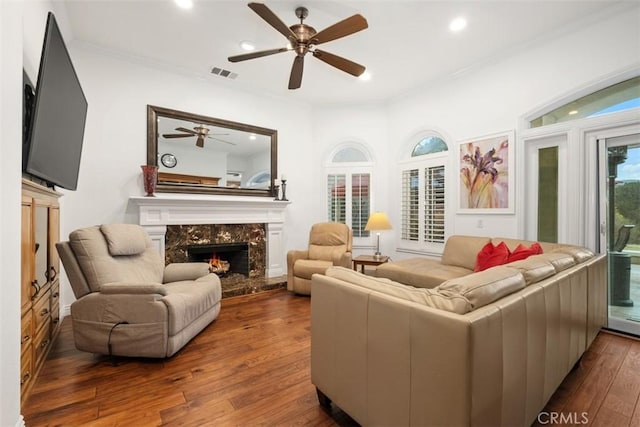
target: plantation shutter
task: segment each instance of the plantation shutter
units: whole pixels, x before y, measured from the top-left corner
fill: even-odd
[[[353,174],[351,178],[352,197],[351,202],[352,209],[351,213],[353,236],[356,237],[368,237],[370,232],[364,230],[370,214],[370,176],[367,172],[360,174]]]
[[[343,174],[330,174],[327,181],[328,207],[328,219],[335,222],[346,223],[346,176]]]
[[[424,242],[444,243],[445,239],[445,182],[444,165],[425,168],[424,192],[425,196],[424,217]]]
[[[418,241],[419,237],[419,173],[418,169],[402,170],[401,219],[402,217],[401,236],[402,240]]]

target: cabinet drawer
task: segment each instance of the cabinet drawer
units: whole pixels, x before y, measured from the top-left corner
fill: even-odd
[[[58,302],[60,298],[59,286],[59,282],[60,281],[56,280],[52,283],[51,288],[51,306],[58,303]]]
[[[34,332],[32,311],[30,309],[21,319],[21,353],[24,353],[27,347],[29,347],[33,341]]]
[[[52,336],[53,338],[53,334],[60,326],[60,313],[59,304],[56,300],[56,303],[52,302],[51,315],[51,326]]]
[[[34,368],[32,356],[31,343],[26,347],[28,347],[28,351],[22,354],[21,361],[20,383],[21,387],[21,393],[27,389],[31,383],[33,379]]]
[[[49,290],[43,294],[41,298],[37,300],[33,307],[33,313],[34,331],[38,335],[45,322],[50,321],[51,315],[50,296],[50,292]]]
[[[51,341],[50,324],[50,317],[47,317],[47,321],[43,324],[43,328],[37,332],[36,337],[33,344],[34,348],[35,367],[38,367],[43,360]]]

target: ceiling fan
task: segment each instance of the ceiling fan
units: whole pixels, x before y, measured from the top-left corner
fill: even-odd
[[[330,65],[354,76],[358,77],[365,71],[365,67],[361,65],[344,58],[316,48],[320,44],[344,37],[368,28],[368,23],[362,15],[356,14],[332,25],[319,32],[312,27],[303,23],[304,19],[308,17],[308,9],[304,7],[299,7],[295,9],[296,16],[300,19],[300,23],[287,27],[265,4],[252,2],[247,5],[269,24],[288,39],[289,43],[287,47],[259,51],[228,57],[229,62],[237,62],[294,50],[296,54],[290,75],[288,89],[298,89],[301,85],[305,55],[309,52],[315,57]]]
[[[205,138],[208,138],[217,141],[233,145],[237,145],[235,143],[216,138],[210,135],[229,135],[227,134],[209,134],[210,129],[202,125],[198,125],[200,126],[195,126],[192,130],[182,127],[175,128],[175,130],[184,133],[163,134],[162,136],[165,138],[183,138],[188,137],[197,136],[196,146],[203,148]]]

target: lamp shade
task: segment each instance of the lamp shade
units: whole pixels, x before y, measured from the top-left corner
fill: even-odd
[[[381,212],[374,212],[369,218],[365,227],[365,231],[383,230],[387,230],[392,229],[390,222],[386,214]]]

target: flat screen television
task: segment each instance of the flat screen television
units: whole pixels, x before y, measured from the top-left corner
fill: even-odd
[[[53,13],[49,12],[46,27],[34,100],[30,113],[30,125],[26,133],[25,149],[26,159],[23,163],[24,171],[28,174],[45,181],[49,185],[55,185],[71,190],[76,190],[80,163],[88,104]],[[29,106],[25,106],[25,122],[29,121]]]

